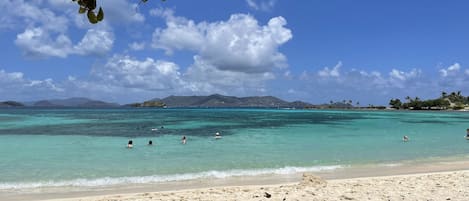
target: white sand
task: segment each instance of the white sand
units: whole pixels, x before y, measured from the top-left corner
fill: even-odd
[[[83,188],[84,187],[25,189],[20,189],[13,191],[0,191],[0,201],[15,201],[31,200],[64,201],[114,201],[187,200],[221,201],[230,200],[354,200],[458,200],[469,201],[469,160],[455,160],[451,159],[427,163],[409,164],[389,164],[381,166],[362,166],[315,173],[318,177],[311,174],[275,175],[266,175],[217,179],[204,179],[139,185],[129,184],[118,186]],[[270,198],[266,197],[266,193],[271,194]]]
[[[162,200],[204,200],[211,201],[240,200],[307,200],[463,200],[469,200],[469,171],[453,171],[451,172],[445,172],[392,176],[329,180],[324,180],[310,174],[304,174],[301,182],[293,184],[254,186],[243,186],[221,187],[175,191],[155,192],[114,195],[60,199],[52,200],[56,201],[139,201]],[[267,194],[271,194],[269,199]]]

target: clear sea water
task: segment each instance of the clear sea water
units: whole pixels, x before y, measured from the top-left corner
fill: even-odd
[[[464,157],[469,151],[469,141],[463,138],[469,125],[469,112],[433,112],[321,110],[213,109],[27,109],[18,109],[0,109],[0,190],[20,188],[58,186],[102,186],[129,183],[147,183],[205,178],[221,178],[233,176],[268,174],[287,174],[308,171],[320,171],[365,164],[393,164],[405,161],[417,161],[448,157]],[[134,149],[124,148],[130,138],[134,143]],[[183,135],[188,136],[187,144],[183,145],[180,140]],[[218,140],[212,138],[217,131],[224,137]],[[409,135],[410,141],[405,143],[401,140],[403,135]],[[147,146],[148,140],[153,140],[154,146]]]

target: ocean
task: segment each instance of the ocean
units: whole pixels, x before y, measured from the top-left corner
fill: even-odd
[[[295,110],[273,109],[161,109],[139,108],[99,109],[53,109],[21,108],[17,109],[0,109],[0,190],[22,189],[26,188],[82,186],[87,187],[126,184],[141,184],[207,178],[221,178],[268,174],[292,174],[301,172],[330,171],[360,165],[397,165],[404,163],[426,161],[451,157],[465,157],[469,151],[469,140],[463,139],[469,124],[469,112],[358,111],[352,110]],[[134,148],[126,149],[128,140],[133,140]],[[187,144],[181,144],[181,138],[184,134],[187,138]],[[216,132],[221,133],[222,139],[213,139]],[[407,142],[401,141],[404,134],[411,139]],[[153,146],[147,146],[149,140],[153,140]]]

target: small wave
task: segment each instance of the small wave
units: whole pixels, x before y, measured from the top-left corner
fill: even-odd
[[[275,169],[232,170],[224,171],[209,171],[197,173],[191,173],[167,175],[138,176],[132,177],[108,177],[93,179],[78,179],[63,181],[53,181],[31,182],[22,182],[0,183],[0,190],[9,190],[46,187],[83,187],[106,186],[125,184],[138,184],[153,183],[175,181],[193,180],[203,178],[224,178],[240,176],[252,176],[272,174],[277,174],[282,175],[306,172],[311,172],[330,171],[341,168],[343,167],[338,165],[336,166],[326,166],[304,167],[287,167]]]
[[[394,167],[401,166],[404,164],[400,163],[383,163],[385,164],[380,164],[377,166],[388,167]]]

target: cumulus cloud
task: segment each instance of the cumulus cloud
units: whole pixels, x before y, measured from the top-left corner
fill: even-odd
[[[23,33],[17,35],[15,42],[16,45],[20,47],[23,51],[24,55],[32,57],[54,56],[63,58],[67,56],[71,50],[72,41],[64,34],[60,34],[54,39],[52,39],[49,33],[45,30],[39,27],[34,28],[30,28],[26,29]]]
[[[25,56],[32,57],[39,57],[39,58],[52,56],[64,58],[71,54],[77,54],[88,55],[86,54],[102,55],[111,50],[114,40],[113,34],[107,31],[91,29],[87,31],[82,40],[78,44],[74,46],[69,38],[63,34],[58,34],[55,38],[46,30],[40,27],[33,28],[28,28],[22,33],[18,34],[14,44],[21,48]]]
[[[105,83],[112,83],[112,85],[130,88],[139,88],[147,90],[166,90],[177,89],[184,85],[181,75],[179,71],[179,67],[175,63],[147,58],[141,61],[129,56],[114,55],[104,66],[95,66],[91,72],[92,76]]]
[[[63,15],[58,15],[51,10],[47,8],[40,8],[39,5],[42,2],[35,1],[13,0],[5,0],[0,2],[0,9],[2,10],[2,14],[0,18],[0,21],[6,24],[1,25],[2,26],[11,28],[25,25],[28,27],[36,27],[40,26],[44,30],[56,32],[63,33],[67,31],[69,21],[67,17]]]
[[[277,17],[270,19],[267,25],[261,26],[253,16],[244,14],[233,14],[227,21],[211,22],[203,22],[197,23],[191,20],[174,16],[172,11],[168,10],[152,10],[152,15],[160,16],[165,18],[167,26],[164,30],[157,28],[153,34],[153,38],[152,47],[165,50],[167,54],[171,54],[176,50],[187,50],[194,51],[199,59],[215,67],[220,70],[251,73],[257,73],[270,72],[274,70],[286,67],[286,57],[277,49],[292,38],[291,30],[285,28],[287,21],[282,17]]]
[[[265,82],[275,78],[274,74],[269,72],[257,73],[250,73],[231,71],[227,71],[216,68],[215,66],[198,57],[195,57],[195,62],[184,75],[188,82],[188,87],[192,92],[212,93],[217,92],[215,93],[243,94],[247,94],[259,91],[265,91]]]
[[[441,71],[439,71],[442,77],[452,76],[457,74],[459,71],[461,67],[459,63],[454,63],[454,64],[446,68],[442,69],[439,70]]]
[[[269,11],[275,6],[276,2],[276,0],[246,0],[246,2],[250,8],[254,9],[255,10]]]
[[[421,94],[420,90],[426,87],[435,85],[435,83],[424,78],[420,69],[401,70],[397,69],[393,69],[389,72],[369,71],[352,68],[346,68],[341,61],[333,67],[323,67],[316,71],[304,71],[297,75],[298,79],[292,79],[292,85],[296,85],[294,94],[300,99],[317,101],[326,103],[331,100],[338,101],[347,100],[351,99],[355,101],[366,100],[370,103],[377,103],[401,96],[412,94]],[[289,87],[282,90],[286,91],[292,87],[287,85]],[[421,91],[429,91],[427,89]]]
[[[56,94],[54,95],[64,92],[64,88],[62,88],[56,85],[53,80],[49,78],[44,80],[33,80],[25,78],[23,73],[19,72],[7,72],[4,70],[0,70],[0,83],[3,87],[0,87],[0,92],[3,100],[11,99],[12,100],[22,100],[26,99],[30,100],[33,98],[43,98],[47,95]]]
[[[66,58],[69,54],[91,55],[102,55],[111,50],[114,40],[113,34],[109,27],[105,23],[89,28],[81,40],[75,46],[68,35],[68,31],[70,23],[69,19],[73,19],[77,17],[85,17],[76,13],[77,6],[73,2],[61,0],[52,0],[46,1],[53,7],[47,8],[46,2],[41,1],[8,0],[0,2],[0,7],[4,12],[0,18],[0,22],[8,23],[7,27],[20,29],[24,28],[23,32],[17,34],[15,44],[22,50],[24,55],[30,57],[42,58],[49,57],[57,57]],[[124,10],[129,9],[125,0],[116,0],[114,5],[110,7],[110,14],[116,6],[123,6]]]
[[[412,69],[411,71],[407,72],[401,71],[393,68],[389,74],[389,81],[392,85],[402,87],[400,88],[405,87],[406,84],[405,83],[420,76],[422,72],[420,69]]]
[[[339,77],[340,75],[340,67],[342,66],[342,62],[340,60],[337,65],[331,69],[330,69],[327,67],[326,67],[322,70],[319,71],[318,74],[321,77]]]
[[[103,55],[111,50],[114,42],[114,37],[113,33],[105,30],[93,29],[89,29],[82,39],[74,48],[74,53],[87,55],[88,54],[99,55]]]

